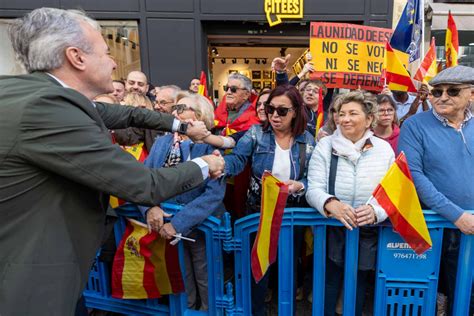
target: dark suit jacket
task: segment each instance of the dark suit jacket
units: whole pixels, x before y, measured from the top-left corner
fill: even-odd
[[[170,116],[127,106],[99,104],[95,108],[90,100],[75,90],[63,87],[45,73],[35,73],[30,75],[0,77],[0,311],[0,315],[73,315],[76,303],[84,288],[93,259],[100,245],[109,193],[138,204],[155,205],[177,194],[190,189],[203,182],[201,171],[197,164],[190,162],[181,164],[175,168],[161,169],[150,169],[139,163],[130,155],[111,142],[108,130],[131,126],[170,130],[174,119]]]

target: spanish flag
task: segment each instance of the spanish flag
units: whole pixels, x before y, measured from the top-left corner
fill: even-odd
[[[208,97],[207,82],[206,75],[204,71],[201,71],[199,88],[198,89],[198,94],[202,95],[203,96]]]
[[[251,253],[251,265],[252,273],[256,282],[258,282],[262,279],[269,267],[276,259],[278,241],[284,210],[288,195],[288,186],[266,171],[262,177],[262,191],[260,221],[258,231]]]
[[[385,210],[389,217],[394,228],[417,254],[422,254],[432,246],[432,243],[423,214],[406,158],[402,151],[397,158],[373,193],[368,203],[380,205]]]
[[[384,70],[382,75],[386,81],[390,90],[396,91],[417,92],[417,90],[412,81],[408,72],[403,65],[391,47],[389,42],[386,42],[386,48],[384,66]]]
[[[447,26],[445,43],[446,61],[446,68],[452,67],[458,65],[458,53],[459,49],[458,34],[457,28],[453,17],[449,10],[448,17],[448,22]]]
[[[228,111],[226,101],[226,97],[224,96],[214,112],[215,120],[214,119],[215,127],[219,129],[224,128],[223,133],[224,137],[230,135],[236,132],[245,131],[249,129],[253,125],[260,123],[256,113],[256,102],[258,97],[252,93],[249,99],[251,104],[241,115],[231,122],[228,121]]]
[[[423,60],[419,68],[414,77],[414,79],[427,84],[435,75],[436,77],[438,67],[436,57],[435,37],[433,37],[431,41],[430,47]]]
[[[315,131],[315,137],[316,139],[320,128],[323,126],[324,122],[324,116],[323,97],[322,93],[323,89],[321,87],[319,90],[319,99],[318,105],[316,122]]]
[[[112,268],[112,297],[123,299],[143,299],[158,298],[162,295],[181,292],[184,291],[184,284],[182,278],[178,260],[178,251],[176,247],[170,245],[155,232],[149,233],[146,225],[134,220],[128,219],[124,235],[117,249]]]

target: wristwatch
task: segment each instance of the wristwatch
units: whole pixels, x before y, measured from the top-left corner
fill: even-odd
[[[188,125],[188,123],[184,122],[180,122],[180,123],[177,130],[178,133],[185,135],[187,131]]]

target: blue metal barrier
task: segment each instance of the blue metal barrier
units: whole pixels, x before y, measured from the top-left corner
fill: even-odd
[[[425,216],[434,247],[419,257],[410,249],[406,249],[407,244],[403,242],[399,235],[393,232],[389,221],[379,226],[378,256],[376,270],[376,285],[374,303],[374,315],[434,315],[435,309],[442,242],[443,228],[455,228],[434,212],[426,211]],[[294,228],[300,226],[311,226],[314,233],[313,300],[312,315],[324,315],[324,305],[326,248],[326,226],[342,226],[338,220],[325,218],[313,209],[305,208],[287,208],[284,213],[278,248],[278,315],[292,315],[295,310],[295,287],[293,275],[295,254],[293,250]],[[234,240],[224,242],[224,249],[235,251],[235,309],[232,315],[251,315],[251,287],[252,277],[250,265],[251,236],[258,228],[259,214],[253,214],[236,221],[234,228]],[[456,290],[454,315],[467,315],[474,268],[474,236],[463,235],[462,238]],[[345,249],[343,315],[354,315],[357,286],[357,278],[359,231],[356,229],[352,231],[346,231],[346,245]]]
[[[253,214],[235,221],[233,237],[229,215],[226,213],[221,219],[209,218],[198,228],[205,233],[206,238],[209,281],[209,312],[203,313],[186,309],[186,294],[169,295],[169,303],[165,304],[158,300],[118,300],[110,297],[110,281],[108,268],[97,260],[90,277],[88,288],[84,293],[87,306],[126,314],[143,315],[251,315],[251,288],[252,276],[250,267],[251,235],[257,231],[259,222],[259,214]],[[441,253],[443,229],[455,227],[438,215],[430,211],[425,211],[425,217],[434,247],[419,257],[415,254],[392,229],[388,221],[379,226],[379,235],[374,304],[374,315],[434,315],[435,309]],[[295,312],[294,250],[295,227],[310,226],[314,234],[312,315],[324,315],[326,248],[326,227],[331,226],[342,226],[337,220],[325,218],[312,208],[287,208],[284,213],[278,247],[278,315],[291,315]],[[474,270],[474,236],[462,235],[453,315],[467,315]],[[346,245],[345,250],[343,311],[344,315],[354,315],[357,281],[359,230],[346,231]],[[230,282],[224,283],[222,249],[235,255],[234,277],[235,285]],[[140,218],[141,216],[133,207],[127,206],[119,211],[120,216]],[[120,221],[116,225],[117,243],[124,231],[124,222]],[[176,212],[180,206],[167,204],[162,206],[168,212]],[[183,258],[181,245],[180,260]]]

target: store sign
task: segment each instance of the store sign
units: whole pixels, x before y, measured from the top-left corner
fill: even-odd
[[[271,27],[282,23],[282,19],[303,19],[303,0],[265,0],[264,4],[264,8],[266,16],[268,22]]]
[[[313,57],[314,67],[317,71],[312,74],[312,78],[319,78],[325,83],[327,87],[334,88],[332,87],[355,89],[359,88],[374,91],[381,90],[380,79],[385,52],[385,43],[390,37],[393,31],[389,29],[350,24],[336,23],[326,23],[312,22],[310,30],[310,51]]]

